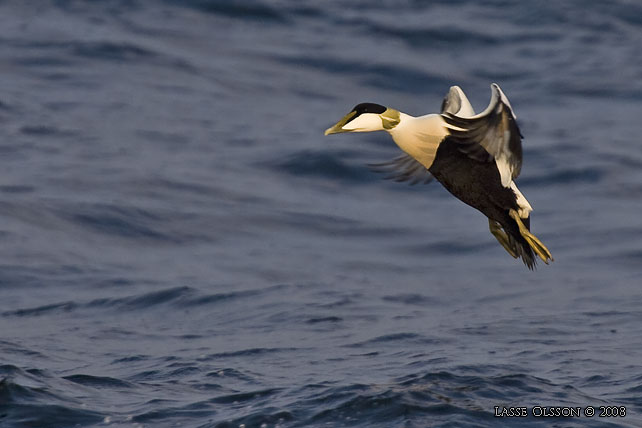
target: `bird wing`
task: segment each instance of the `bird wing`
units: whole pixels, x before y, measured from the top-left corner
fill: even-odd
[[[448,93],[444,98],[441,107],[441,113],[449,113],[461,117],[470,117],[475,115],[475,112],[466,96],[459,86],[451,86]]]
[[[389,161],[380,163],[367,164],[374,172],[387,174],[383,179],[389,179],[398,182],[404,182],[408,181],[411,186],[420,183],[426,184],[431,181],[433,177],[424,165],[423,165],[408,154],[404,154]]]
[[[502,183],[505,187],[510,185],[510,181],[519,175],[522,163],[522,154],[521,135],[516,121],[516,117],[507,98],[496,83],[492,83],[491,88],[492,94],[489,106],[482,112],[471,117],[460,117],[446,111],[442,116],[450,133],[450,137],[460,144],[460,150],[471,158],[483,162],[496,161],[502,177]],[[502,173],[504,168],[509,174]]]

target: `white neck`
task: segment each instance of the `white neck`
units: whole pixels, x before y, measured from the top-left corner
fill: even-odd
[[[405,152],[410,155],[425,166],[426,168],[430,167],[435,156],[436,150],[439,144],[448,134],[446,127],[441,115],[433,114],[417,117],[410,116],[404,113],[400,113],[400,122],[393,128],[388,131],[391,135],[395,143]]]
[[[389,130],[390,134],[396,133],[400,131],[403,132],[404,128],[407,132],[408,126],[412,127],[416,122],[418,118],[399,111],[399,122],[396,126]]]

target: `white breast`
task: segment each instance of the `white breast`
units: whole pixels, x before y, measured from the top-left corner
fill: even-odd
[[[441,141],[449,134],[441,115],[434,114],[418,117],[414,117],[401,113],[400,123],[390,131],[390,133],[395,143],[405,152],[414,158],[428,169],[433,164],[437,149]]]

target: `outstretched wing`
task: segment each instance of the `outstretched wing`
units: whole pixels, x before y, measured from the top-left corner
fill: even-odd
[[[398,182],[409,182],[410,185],[421,183],[425,184],[431,181],[433,177],[425,167],[411,156],[407,154],[405,154],[391,160],[391,161],[381,163],[367,164],[375,172],[386,174],[383,179],[389,179]]]
[[[475,115],[474,110],[466,96],[459,86],[452,86],[442,101],[441,113],[449,113],[456,116],[463,117],[471,117]]]
[[[496,83],[491,84],[492,95],[489,106],[480,114],[470,117],[459,117],[447,112],[441,113],[450,133],[450,138],[460,144],[460,150],[473,159],[483,162],[496,161],[501,175],[503,185],[508,187],[511,180],[519,175],[522,163],[522,154],[521,135],[516,121],[516,117],[507,98]]]

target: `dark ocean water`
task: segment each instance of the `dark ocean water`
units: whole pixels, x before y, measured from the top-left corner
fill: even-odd
[[[0,1],[0,427],[226,427],[241,428],[348,427],[642,427],[642,4],[637,1],[362,1],[48,1]],[[524,166],[518,184],[535,209],[531,227],[553,253],[556,262],[532,272],[510,257],[488,232],[486,217],[451,197],[438,183],[412,187],[381,180],[364,164],[388,159],[400,153],[386,134],[323,136],[323,131],[359,102],[373,101],[416,115],[437,111],[450,85],[461,85],[478,111],[487,105],[491,82],[499,83],[512,102],[524,135]],[[495,418],[494,406],[590,406],[624,406],[626,417],[563,418]]]

